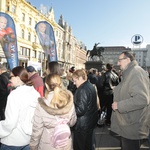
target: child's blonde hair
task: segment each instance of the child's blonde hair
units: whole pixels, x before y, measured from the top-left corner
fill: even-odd
[[[62,85],[61,79],[59,75],[55,74],[50,74],[46,77],[46,81],[47,87],[48,92],[54,91],[54,94],[52,99],[50,103],[51,106],[55,108],[61,108],[65,106],[66,106],[66,105],[68,102],[70,98],[70,96],[66,90],[62,89],[61,85]],[[47,94],[46,97],[47,99]]]

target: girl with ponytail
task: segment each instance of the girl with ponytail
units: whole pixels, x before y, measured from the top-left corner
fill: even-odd
[[[50,140],[54,132],[55,126],[59,123],[58,118],[66,119],[70,121],[68,121],[68,124],[71,128],[76,122],[76,115],[74,106],[73,97],[72,93],[68,90],[62,88],[62,84],[61,77],[57,74],[49,74],[46,78],[45,83],[46,87],[46,91],[45,98],[40,98],[38,99],[39,103],[37,106],[33,119],[33,132],[31,137],[30,146],[31,150],[50,150],[48,149],[55,150],[55,148]],[[68,144],[62,149],[68,150],[72,150],[72,137],[70,136],[69,140],[68,138]]]

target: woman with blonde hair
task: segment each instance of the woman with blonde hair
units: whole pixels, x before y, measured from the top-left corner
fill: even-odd
[[[39,98],[39,104],[38,104],[34,115],[33,124],[33,131],[30,143],[30,146],[31,150],[50,150],[48,149],[55,150],[55,149],[60,150],[58,149],[72,150],[72,140],[71,135],[69,138],[67,142],[66,146],[65,146],[61,148],[56,148],[52,143],[51,139],[53,135],[55,127],[59,123],[58,118],[68,119],[68,124],[71,128],[76,122],[76,115],[73,100],[73,96],[71,92],[62,88],[61,86],[62,84],[60,76],[56,74],[49,74],[46,78],[45,84],[46,84],[47,91],[45,95],[45,98]]]

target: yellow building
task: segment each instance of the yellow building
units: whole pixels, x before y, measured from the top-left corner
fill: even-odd
[[[56,23],[54,16],[54,12],[53,8],[50,9],[48,13],[44,14],[36,9],[36,7],[32,6],[30,3],[25,0],[0,0],[0,12],[2,12],[6,13],[12,17],[15,23],[18,43],[17,42],[18,47],[19,63],[19,65],[26,67],[28,65],[33,64],[33,65],[38,67],[39,69],[42,65],[42,70],[44,71],[46,67],[46,60],[45,55],[40,44],[39,45],[39,40],[36,34],[35,27],[36,24],[40,21],[46,21],[50,23],[53,28],[55,36],[56,44],[57,48],[58,60],[60,64],[68,69],[73,66],[78,69],[81,68],[85,68],[86,54],[85,46],[80,42],[73,36],[71,27],[67,25],[67,22],[64,22],[62,14],[60,17],[59,22],[60,23]],[[2,49],[0,45],[0,62],[2,63],[6,62],[6,60]]]

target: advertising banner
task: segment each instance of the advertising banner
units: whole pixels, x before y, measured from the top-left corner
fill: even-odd
[[[48,22],[44,21],[41,21],[37,23],[35,27],[36,32],[38,36],[40,43],[44,51],[46,57],[48,61],[58,61],[57,54],[56,44],[55,39],[54,32],[52,27]]]
[[[14,67],[18,66],[18,54],[17,43],[17,39],[15,25],[13,20],[8,14],[1,12],[0,13],[0,43],[4,52],[9,68],[11,71]]]

